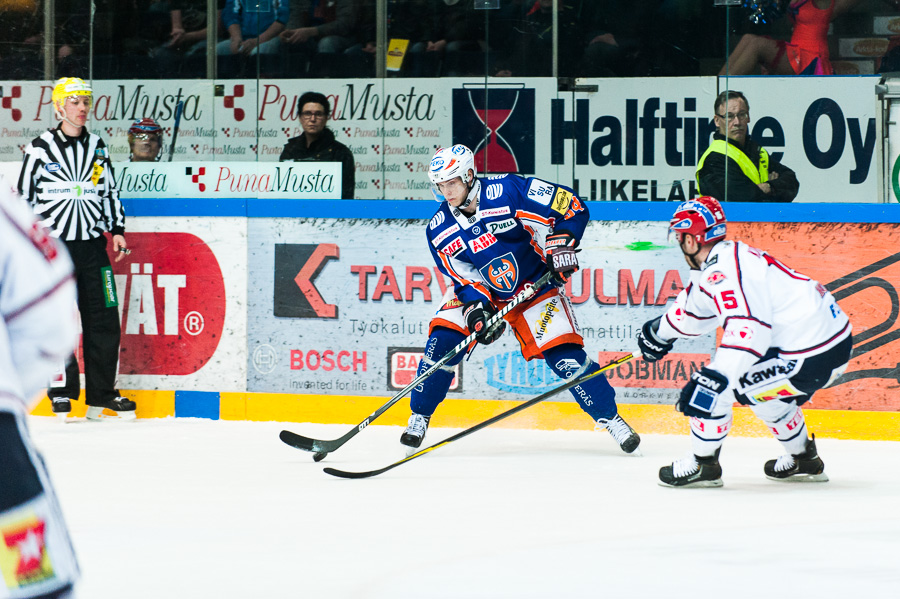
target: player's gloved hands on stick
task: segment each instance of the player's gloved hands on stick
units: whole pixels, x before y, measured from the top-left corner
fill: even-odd
[[[674,340],[665,341],[658,336],[658,329],[661,317],[658,318],[645,322],[641,330],[637,336],[637,343],[644,360],[648,362],[654,362],[661,359],[669,353],[674,345]]]
[[[545,247],[547,264],[555,279],[564,284],[571,275],[579,269],[576,252],[581,251],[574,249],[578,242],[573,235],[565,231],[547,235]]]
[[[690,417],[709,418],[713,412],[718,401],[728,401],[727,397],[723,399],[722,395],[728,387],[728,379],[718,371],[705,367],[698,371],[693,372],[690,380],[681,391],[680,397],[675,406],[676,410]]]
[[[475,333],[477,342],[488,345],[500,338],[506,327],[506,322],[502,320],[497,324],[490,328],[486,327],[487,320],[491,318],[497,311],[491,304],[478,300],[467,303],[464,307],[463,313],[467,327],[470,333]]]

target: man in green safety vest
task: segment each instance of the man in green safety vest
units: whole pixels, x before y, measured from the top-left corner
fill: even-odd
[[[718,130],[706,152],[700,158],[696,174],[699,193],[724,201],[741,202],[790,202],[798,195],[799,183],[794,172],[789,168],[771,158],[768,152],[748,137],[749,103],[740,91],[727,90],[717,96],[715,104],[715,120]]]

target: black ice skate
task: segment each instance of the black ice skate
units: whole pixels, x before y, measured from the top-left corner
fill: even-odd
[[[429,425],[431,416],[425,416],[420,414],[412,413],[409,419],[407,427],[401,436],[400,443],[411,448],[420,448]]]
[[[613,418],[609,419],[600,418],[597,422],[597,428],[605,428],[611,435],[625,453],[633,453],[638,447],[640,443],[640,437],[628,423],[624,421],[618,413]]]
[[[99,405],[88,406],[87,412],[86,416],[88,420],[104,420],[109,419],[128,420],[132,420],[136,418],[136,403],[124,397],[118,396]],[[111,415],[104,412],[105,409],[114,413]]]
[[[64,421],[71,411],[71,400],[68,398],[60,397],[51,398],[51,408],[53,412],[59,420]]]
[[[660,486],[689,488],[698,487],[720,487],[724,484],[721,479],[722,471],[718,458],[721,447],[712,456],[700,457],[692,454],[685,458],[674,461],[672,465],[662,467],[659,472]]]
[[[763,468],[767,478],[778,481],[803,482],[828,482],[828,477],[824,472],[824,463],[818,455],[815,443],[815,436],[808,440],[804,452],[796,455],[785,455],[773,460],[768,460]]]

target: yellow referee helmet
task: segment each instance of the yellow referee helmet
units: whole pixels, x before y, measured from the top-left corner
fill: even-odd
[[[52,94],[52,103],[57,110],[62,110],[63,104],[68,97],[85,96],[92,100],[92,88],[83,79],[72,77],[65,77],[59,79],[54,86]]]

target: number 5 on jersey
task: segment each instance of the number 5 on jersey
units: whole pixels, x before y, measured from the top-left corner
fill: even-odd
[[[732,310],[738,307],[738,302],[734,295],[736,291],[732,290],[725,290],[713,298],[720,313],[726,310]]]

